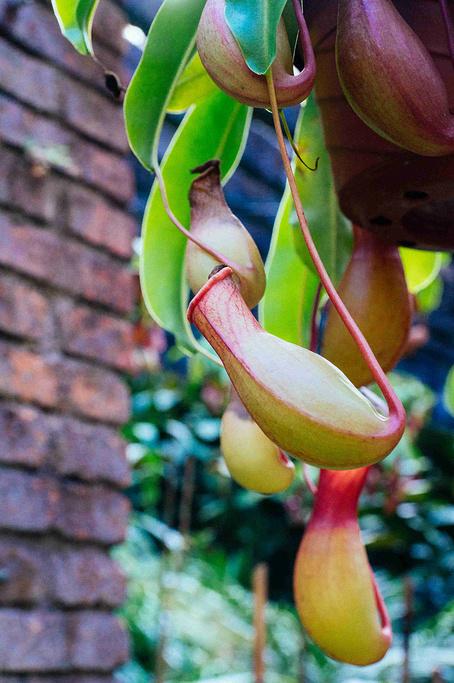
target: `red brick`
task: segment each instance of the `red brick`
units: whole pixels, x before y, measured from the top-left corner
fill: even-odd
[[[56,366],[37,354],[13,344],[0,341],[0,392],[7,396],[12,396],[20,398],[25,401],[35,402],[48,407],[58,405],[60,385]]]
[[[4,148],[0,156],[0,202],[39,220],[64,226],[69,232],[92,244],[105,247],[109,251],[125,259],[130,259],[132,252],[132,240],[136,231],[136,223],[132,216],[114,206],[94,191],[70,181],[51,171],[45,173],[37,172],[32,160],[20,153]]]
[[[37,532],[45,532],[52,528],[57,514],[60,502],[60,494],[56,481],[50,478],[20,471],[5,469],[0,469],[0,528],[18,531]]]
[[[42,575],[42,554],[36,551],[36,545],[13,536],[0,537],[0,571],[2,578],[0,582],[0,600],[2,605],[17,605],[34,603],[46,598],[47,587]]]
[[[132,371],[132,323],[105,314],[99,313],[85,306],[72,306],[71,302],[65,301],[59,307],[59,321],[62,347],[68,353],[96,360],[124,371]]]
[[[111,607],[116,607],[124,601],[126,589],[125,578],[116,563],[103,551],[92,548],[74,549],[70,546],[62,550],[59,546],[52,555],[53,581],[50,598],[60,604],[66,606],[81,606],[88,607],[96,605]],[[44,556],[41,575],[47,589],[49,590],[48,578],[46,578],[46,565]]]
[[[0,583],[0,600],[3,605],[27,605],[32,603],[43,602],[69,607],[88,607],[98,605],[109,607],[117,607],[125,598],[125,580],[119,568],[104,551],[94,548],[75,548],[67,543],[26,539],[10,536],[0,539],[0,570],[5,578]]]
[[[12,8],[9,0],[0,0],[0,25],[6,35],[10,36],[25,46],[29,50],[48,59],[67,71],[90,83],[95,84],[102,90],[104,81],[103,69],[90,58],[79,54],[60,32],[57,22],[50,9],[38,3],[24,3]],[[123,58],[98,44],[96,48],[97,56],[107,68],[116,72],[121,78],[123,82],[127,83],[127,74],[123,66]]]
[[[122,109],[114,102],[106,99],[95,91],[75,82],[67,82],[67,79],[61,78],[61,96],[62,108],[60,114],[64,120],[76,129],[111,148],[122,153],[128,153],[128,144],[125,131]]]
[[[132,198],[134,191],[134,182],[132,170],[126,160],[95,145],[84,141],[73,132],[44,115],[33,112],[17,102],[5,96],[0,96],[0,135],[6,143],[26,149],[34,158],[48,163],[51,167],[56,168],[69,177],[81,179],[88,184],[96,187],[122,202],[126,202]]]
[[[126,635],[118,619],[108,614],[85,611],[67,614],[42,610],[27,612],[22,610],[5,608],[0,610],[0,631],[2,635],[0,642],[0,668],[4,674],[9,673],[67,672],[71,669],[95,672],[108,672],[126,660],[128,653],[128,647]]]
[[[52,231],[36,227],[32,224],[16,222],[5,214],[0,214],[0,263],[72,293],[80,295],[91,301],[102,303],[120,312],[129,312],[133,306],[134,286],[132,274],[127,267],[119,264],[108,256],[79,243],[73,242]]]
[[[50,467],[63,476],[77,477],[87,482],[109,482],[122,489],[130,484],[130,475],[125,453],[125,445],[116,429],[102,425],[86,424],[74,418],[56,415],[49,415],[31,406],[2,402],[0,406],[0,463],[38,467],[45,465],[49,469]]]
[[[9,469],[1,469],[0,474],[0,528],[13,531],[45,533],[55,530],[65,537],[83,541],[92,541],[108,545],[120,542],[124,539],[127,523],[129,504],[125,496],[104,486],[59,482],[52,477]]]
[[[86,424],[72,418],[56,418],[57,422],[54,439],[56,450],[54,465],[61,475],[77,477],[88,482],[108,482],[123,488],[130,484],[130,475],[125,453],[125,444],[115,429],[100,425]]]
[[[129,396],[125,383],[112,371],[92,366],[81,361],[47,358],[21,347],[0,340],[0,392],[7,396],[19,397],[23,400],[37,403],[44,406],[57,408],[61,411],[67,411],[114,424],[123,424],[129,416]]]
[[[128,654],[128,642],[126,634],[118,619],[110,615],[89,611],[71,614],[68,619],[73,637],[70,650],[70,660],[75,669],[94,671],[110,671],[126,661]]]
[[[56,218],[58,209],[58,194],[62,187],[55,174],[48,173],[43,175],[35,172],[32,160],[22,155],[2,147],[0,158],[0,202],[19,209],[32,216],[48,222]]]
[[[50,111],[58,107],[59,91],[58,86],[59,72],[47,64],[33,57],[29,56],[3,39],[0,39],[0,89],[10,94],[41,110]]]
[[[0,463],[24,465],[32,467],[37,467],[43,464],[46,460],[50,447],[52,431],[47,416],[29,406],[0,403]]]
[[[117,424],[122,424],[129,418],[129,393],[125,384],[116,373],[78,361],[64,361],[58,366],[61,374],[60,397],[60,408],[96,420]]]
[[[0,329],[14,335],[21,336],[31,339],[39,339],[49,334],[51,328],[50,307],[46,297],[34,287],[23,282],[11,275],[0,273]]]
[[[13,672],[66,671],[69,667],[67,621],[62,613],[39,611],[27,612],[15,609],[0,609],[0,632],[2,636],[0,640],[0,670],[4,673]]]
[[[61,71],[37,58],[26,54],[6,41],[0,39],[0,89],[23,102],[64,121],[88,136],[124,154],[128,149],[121,108],[118,103],[106,98],[94,90],[75,80],[69,79]],[[40,88],[36,87],[39,82]]]
[[[114,208],[92,191],[72,184],[67,187],[67,211],[66,220],[69,230],[87,241],[97,245],[105,246],[108,250],[121,257],[128,259],[132,256],[132,241],[136,231],[136,222],[130,215],[123,211]]]
[[[91,486],[74,483],[63,483],[61,490],[62,495],[60,512],[56,522],[56,529],[66,537],[84,541],[90,540],[109,545],[123,541],[126,533],[129,509],[129,503],[124,495],[101,485]]]

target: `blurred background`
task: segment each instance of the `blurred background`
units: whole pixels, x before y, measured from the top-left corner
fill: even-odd
[[[361,527],[370,558],[392,618],[396,640],[383,661],[363,670],[329,661],[303,634],[292,603],[292,565],[313,501],[300,475],[287,493],[267,498],[238,488],[229,477],[219,453],[219,422],[227,399],[224,375],[200,358],[185,359],[163,332],[150,321],[141,302],[136,274],[139,226],[152,179],[130,156],[123,130],[121,104],[104,87],[104,68],[77,54],[61,35],[48,4],[37,0],[0,0],[0,428],[0,683],[51,681],[86,683],[117,680],[127,683],[250,683],[254,637],[252,579],[256,566],[265,563],[268,573],[266,683],[337,683],[362,681],[416,683],[454,681],[454,398],[454,345],[454,268],[446,256],[441,270],[419,294],[414,345],[392,376],[409,415],[409,430],[394,454],[372,470],[361,504]],[[257,112],[242,164],[226,188],[226,198],[265,254],[285,181],[267,112]],[[159,1],[131,0],[121,6],[103,0],[95,22],[96,53],[105,65],[127,83]],[[169,117],[161,144],[166,147],[180,119]],[[297,112],[289,110],[286,117],[293,126]]]

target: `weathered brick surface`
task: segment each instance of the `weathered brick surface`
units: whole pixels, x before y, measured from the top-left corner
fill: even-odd
[[[22,221],[5,213],[0,215],[0,264],[14,269],[69,292],[83,297],[88,300],[102,304],[120,312],[130,312],[133,303],[134,285],[132,274],[126,265],[120,264],[109,256],[89,247],[70,240],[56,232]]]
[[[133,173],[127,160],[121,106],[105,91],[102,67],[77,53],[61,34],[47,0],[23,3],[0,0],[0,545],[0,683],[113,683],[113,669],[127,658],[127,640],[123,626],[110,612],[125,599],[125,579],[109,555],[110,546],[124,540],[130,504],[121,490],[131,482],[124,446],[117,428],[128,418],[129,397],[122,373],[131,369],[132,340],[130,316],[136,296],[136,279],[129,267],[135,225],[126,207],[134,191]],[[121,65],[123,16],[121,9],[104,0],[98,11],[94,32],[98,57],[123,78]]]
[[[86,142],[65,126],[31,110],[9,97],[0,95],[0,137],[9,144],[23,148],[36,159],[44,162],[73,178],[78,178],[116,198],[119,202],[126,202],[131,199],[133,192],[133,177],[127,161],[117,155]]]
[[[49,598],[64,606],[86,606],[101,605],[109,607],[116,607],[124,600],[126,587],[125,579],[118,567],[105,553],[93,548],[84,548],[80,550],[69,547],[64,550],[57,549],[52,555],[52,564],[53,572],[51,582],[49,578],[45,555],[41,567],[41,579],[46,590]]]
[[[110,615],[94,612],[74,613],[67,618],[73,635],[69,655],[70,662],[73,667],[81,670],[110,671],[125,660],[127,653],[127,640],[118,620]]]
[[[54,442],[56,447],[55,466],[59,473],[66,476],[78,477],[86,481],[109,482],[121,487],[127,486],[130,482],[130,475],[125,453],[125,446],[117,431],[112,428],[101,425],[86,424],[72,418],[65,418],[63,424],[59,423],[55,432]]]
[[[57,364],[51,360],[47,360],[40,355],[10,342],[0,341],[0,393],[7,396],[20,398],[24,401],[36,403],[46,407],[56,407],[59,402],[61,377],[59,377]]]
[[[102,485],[91,486],[84,484],[60,482],[53,477],[10,469],[1,469],[0,474],[0,529],[11,531],[43,533],[54,531],[65,537],[81,541],[96,542],[107,545],[121,542],[124,538],[129,507],[128,502],[122,494]]]
[[[30,406],[1,403],[0,408],[0,463],[4,464],[25,465],[31,467],[37,467],[43,465],[47,459],[51,443],[52,432],[49,418],[44,414]]]
[[[91,243],[104,246],[113,253],[124,258],[130,258],[132,254],[132,239],[136,231],[136,225],[131,216],[113,207],[89,190],[80,186],[72,185],[68,187],[66,206],[66,218],[68,229],[76,235]]]
[[[82,362],[65,360],[59,367],[61,381],[60,385],[61,407],[67,410],[92,419],[117,424],[121,424],[127,420],[129,413],[129,395],[125,384],[114,372],[87,364]]]
[[[72,127],[86,135],[121,152],[127,152],[127,144],[121,108],[113,101],[108,100],[99,93],[74,79],[69,81],[63,72],[33,56],[29,55],[5,40],[0,39],[0,86],[5,92],[37,110],[62,119]]]
[[[34,165],[33,160],[20,152],[14,151],[2,146],[0,156],[0,203],[25,212],[28,215],[46,222],[51,222],[56,218],[61,190],[61,183],[57,175],[49,172],[42,173],[42,169]]]
[[[33,286],[20,280],[14,276],[0,272],[0,330],[15,335],[24,337],[28,339],[39,339],[50,333],[51,325],[51,314],[49,300]]]
[[[105,314],[96,312],[86,306],[73,306],[63,301],[59,311],[59,320],[62,342],[62,348],[69,353],[97,360],[104,364],[111,365],[125,371],[131,370],[132,366],[131,348],[132,332],[132,325],[126,321]]]
[[[13,609],[0,609],[0,631],[3,635],[0,639],[0,669],[4,672],[52,671],[65,670],[68,666],[67,637],[66,631],[67,627],[65,615],[61,613],[40,611],[26,612]]]
[[[130,484],[130,475],[125,453],[125,445],[115,428],[99,424],[88,424],[74,418],[61,415],[51,415],[31,406],[9,402],[0,402],[0,464],[23,466],[33,468],[45,466],[47,471],[52,471],[63,476],[75,478],[90,482],[106,482],[122,488]]]
[[[5,605],[28,605],[39,601],[67,607],[81,606],[88,607],[98,605],[114,607],[121,603],[125,594],[125,580],[117,566],[104,552],[96,548],[77,548],[61,541],[42,541],[20,538],[6,537],[0,539],[0,573],[3,578],[0,584],[0,601]]]
[[[57,65],[69,73],[98,86],[103,91],[103,69],[92,60],[77,53],[69,43],[61,34],[56,21],[48,6],[42,5],[36,2],[30,3],[20,3],[15,5],[8,0],[0,0],[0,27],[7,36],[20,43],[25,49],[45,58]],[[121,55],[117,55],[98,42],[96,49],[97,56],[107,68],[116,72],[126,83],[127,75],[123,66]],[[102,28],[102,14],[96,19],[95,30],[99,33]],[[115,44],[123,47],[115,35]],[[104,24],[108,29],[108,25],[104,20]]]
[[[123,495],[109,488],[100,485],[90,486],[74,483],[63,484],[61,491],[62,502],[56,522],[56,527],[64,536],[82,541],[95,541],[108,545],[118,543],[124,540],[129,509],[129,503]]]
[[[129,413],[129,396],[125,385],[115,372],[79,361],[67,359],[61,360],[53,356],[47,357],[13,343],[0,340],[0,392],[7,396],[77,414],[93,419],[121,425],[127,418]]]
[[[53,528],[59,507],[61,495],[56,480],[49,477],[13,470],[1,469],[0,474],[0,529],[27,532],[44,532]]]
[[[135,222],[129,214],[121,210],[92,190],[62,177],[49,169],[43,169],[30,158],[15,150],[3,148],[0,155],[0,202],[13,209],[19,210],[29,216],[48,223],[53,223],[67,230],[79,238],[97,246],[104,247],[109,251],[122,258],[129,259],[132,251],[132,239],[136,230]]]
[[[125,659],[127,648],[125,634],[118,620],[112,615],[90,611],[76,612],[69,614],[39,610],[27,612],[20,609],[0,609],[0,631],[2,635],[0,642],[0,669],[4,672],[63,672],[73,669],[84,671],[110,671]]]

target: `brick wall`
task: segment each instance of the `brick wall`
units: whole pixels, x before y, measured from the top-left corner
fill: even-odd
[[[120,490],[128,483],[128,469],[118,428],[128,417],[128,392],[122,378],[131,361],[131,328],[128,318],[135,296],[133,277],[128,267],[134,223],[125,209],[134,191],[134,180],[125,156],[127,149],[120,108],[103,88],[103,71],[89,59],[78,55],[62,37],[47,3],[0,0],[0,683],[59,681],[63,683],[95,683],[112,680],[112,672],[127,657],[127,638],[112,610],[124,600],[124,579],[109,555],[109,547],[124,538],[129,506]],[[125,20],[120,10],[106,0],[102,1],[94,30],[99,58],[122,76],[123,46],[120,35]]]

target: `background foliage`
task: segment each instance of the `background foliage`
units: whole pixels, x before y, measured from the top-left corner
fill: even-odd
[[[178,352],[171,348],[166,355],[170,370],[144,371],[132,381],[133,418],[125,430],[135,480],[129,492],[135,513],[127,543],[116,553],[129,578],[129,599],[123,611],[132,635],[133,659],[120,675],[124,682],[139,683],[143,681],[251,683],[252,614],[251,575],[256,562],[267,561],[270,573],[269,638],[267,653],[268,681],[342,682],[347,681],[403,681],[404,633],[411,630],[410,652],[411,680],[420,683],[431,681],[434,670],[439,669],[445,682],[454,680],[454,603],[449,601],[453,594],[454,530],[452,435],[437,428],[430,418],[433,397],[423,384],[408,375],[395,374],[394,380],[410,414],[410,429],[394,454],[373,469],[361,506],[361,525],[368,552],[389,607],[396,635],[393,648],[381,663],[362,670],[332,662],[304,637],[292,604],[292,564],[311,506],[311,497],[300,475],[291,490],[279,496],[262,496],[242,490],[230,480],[219,455],[219,422],[226,397],[222,374],[216,370],[207,373],[204,360],[192,359],[184,380]]]

